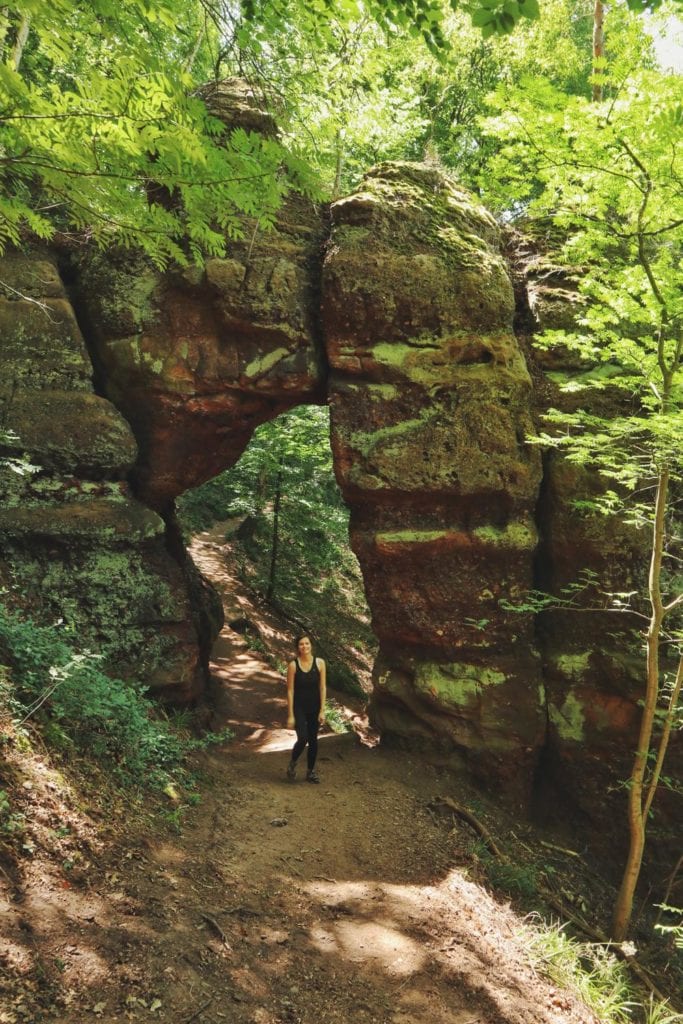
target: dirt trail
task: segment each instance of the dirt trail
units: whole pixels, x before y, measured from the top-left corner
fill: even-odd
[[[245,647],[243,639],[226,626],[214,649],[214,670],[220,693],[215,725],[231,724],[236,740],[205,755],[201,803],[184,817],[181,835],[162,839],[132,833],[103,859],[99,880],[82,891],[34,892],[21,909],[43,951],[58,957],[71,1004],[58,1015],[62,1024],[161,1020],[173,1024],[347,1024],[591,1024],[595,1019],[570,996],[540,979],[527,965],[516,934],[519,918],[467,879],[464,867],[453,862],[453,839],[427,808],[430,799],[453,791],[451,777],[402,754],[364,745],[355,734],[321,736],[319,766],[321,785],[286,782],[284,772],[293,735],[282,728],[285,708],[283,679]],[[216,531],[196,540],[193,555],[217,587],[224,588],[228,621],[243,613],[224,565]]]

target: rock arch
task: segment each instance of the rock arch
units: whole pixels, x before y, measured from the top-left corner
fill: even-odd
[[[570,578],[574,537],[614,575],[633,580],[642,570],[641,541],[625,529],[611,537],[574,515],[571,498],[595,484],[557,462],[542,466],[538,450],[525,444],[543,395],[534,386],[520,341],[513,331],[514,294],[497,226],[486,211],[433,167],[393,163],[375,168],[353,195],[332,204],[330,221],[300,198],[286,202],[273,234],[255,232],[203,268],[161,273],[129,254],[88,255],[60,275],[58,255],[43,250],[2,260],[0,412],[21,441],[4,440],[1,456],[28,450],[42,472],[22,478],[0,465],[0,579],[24,606],[64,617],[105,654],[116,671],[142,674],[170,700],[189,700],[198,694],[219,611],[173,531],[172,499],[237,461],[255,426],[293,405],[330,400],[335,471],[351,511],[351,540],[362,567],[381,652],[375,672],[374,719],[385,735],[463,755],[472,771],[527,801],[540,754],[545,750],[585,807],[601,806],[606,780],[622,769],[615,755],[636,724],[635,670],[598,620],[580,630],[557,614],[542,624],[502,609],[499,598],[520,595],[536,581],[540,550],[546,583],[557,586]],[[550,317],[560,290],[533,284],[529,291],[537,319]]]

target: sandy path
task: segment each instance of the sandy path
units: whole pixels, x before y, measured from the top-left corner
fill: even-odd
[[[319,766],[322,784],[288,783],[283,775],[294,734],[282,728],[285,709],[283,678],[247,649],[242,638],[226,627],[215,645],[213,669],[218,693],[214,725],[231,725],[236,739],[201,756],[200,803],[184,812],[180,834],[172,835],[160,821],[114,823],[97,860],[83,868],[80,885],[37,858],[21,906],[8,899],[7,935],[15,962],[26,964],[31,977],[57,963],[59,983],[45,982],[45,1016],[32,1010],[31,1022],[58,1020],[62,1023],[157,1021],[176,1024],[593,1024],[593,1016],[528,968],[517,936],[519,919],[467,878],[465,865],[453,861],[454,840],[427,807],[437,794],[465,799],[453,777],[404,754],[362,744],[355,734],[321,736]],[[217,530],[196,540],[192,553],[203,570],[224,593],[228,622],[246,613],[223,559]],[[0,1008],[1,1024],[27,1021],[15,1002]]]
[[[228,723],[236,730],[236,741],[210,757],[213,786],[209,803],[183,846],[193,862],[215,867],[226,882],[220,925],[232,950],[225,960],[233,1004],[227,1019],[263,1024],[365,1021],[371,1024],[485,1024],[591,1020],[590,1016],[520,964],[516,918],[468,881],[450,857],[447,831],[429,812],[427,802],[450,785],[438,770],[402,754],[364,746],[354,734],[321,736],[318,767],[323,784],[288,783],[283,776],[294,734],[282,728],[285,711],[283,678],[241,647],[241,640],[226,626],[213,649],[215,673],[222,689],[219,724]],[[197,539],[192,553],[202,569],[223,592],[229,620],[245,610],[235,606],[234,585],[222,562],[219,539],[214,532]]]

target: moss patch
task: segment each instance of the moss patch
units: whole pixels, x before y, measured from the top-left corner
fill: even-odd
[[[501,529],[490,525],[478,527],[473,530],[471,535],[477,540],[497,548],[507,548],[523,551],[535,549],[538,539],[537,533],[533,525],[521,522],[514,522]]]
[[[137,447],[130,427],[113,405],[96,395],[84,392],[45,390],[22,390],[14,394],[6,419],[6,426],[12,429],[17,436],[15,444],[3,446],[8,453],[27,453],[31,462],[39,464],[44,468],[82,476],[122,476],[130,470],[137,456]]]
[[[263,376],[274,366],[289,355],[289,350],[285,348],[280,347],[252,361],[245,367],[244,372],[245,376],[250,377],[256,377]]]
[[[80,269],[80,286],[90,312],[90,316],[100,332],[111,338],[142,333],[144,328],[158,322],[160,312],[155,293],[162,279],[161,273],[155,269],[144,255],[128,252],[124,255],[110,252],[104,253],[89,252]]]
[[[26,301],[11,301],[0,299],[0,396],[6,391],[10,396],[17,386],[35,390],[46,388],[82,390],[91,390],[92,366],[70,304],[61,298],[44,300],[44,308]]]
[[[577,681],[581,679],[588,670],[591,657],[591,652],[585,651],[580,653],[560,655],[553,659],[555,665],[557,669],[564,677]]]
[[[367,456],[375,446],[387,441],[394,441],[423,427],[425,419],[429,418],[429,411],[425,410],[418,418],[403,420],[397,423],[381,427],[372,432],[358,431],[353,433],[349,439],[350,444],[358,451]],[[435,411],[430,414],[435,416]]]
[[[446,706],[456,708],[471,705],[486,688],[498,686],[506,682],[506,676],[502,672],[476,665],[463,663],[443,664],[423,663],[415,670],[414,685],[416,691]]]
[[[11,537],[52,537],[62,540],[88,540],[92,545],[105,544],[111,541],[139,542],[164,533],[164,523],[155,512],[131,500],[113,501],[106,499],[91,499],[65,503],[60,505],[37,503],[8,508],[0,508],[0,531]]]
[[[451,531],[441,530],[414,530],[405,529],[397,531],[386,531],[375,534],[375,539],[377,543],[390,544],[422,544],[444,539],[451,536]]]
[[[555,705],[551,701],[548,705],[548,713],[550,722],[555,728],[559,736],[564,740],[580,742],[584,739],[585,714],[583,705],[570,691],[561,706]]]

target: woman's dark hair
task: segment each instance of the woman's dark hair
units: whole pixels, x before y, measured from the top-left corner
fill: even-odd
[[[305,638],[309,639],[311,641],[311,645],[313,648],[313,641],[309,633],[305,632],[296,637],[294,642],[295,646],[295,650],[299,651],[298,650],[298,646],[301,640]]]

